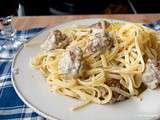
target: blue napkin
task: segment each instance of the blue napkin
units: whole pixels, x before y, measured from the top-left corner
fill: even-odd
[[[0,59],[0,120],[3,119],[16,119],[21,120],[21,119],[37,120],[41,120],[45,119],[33,111],[32,109],[25,105],[17,95],[12,85],[11,78],[11,66],[12,60],[2,59]],[[35,29],[24,30],[20,30],[16,32],[17,37],[18,36],[20,36],[23,38],[29,38],[34,36],[34,35],[44,29],[42,28],[33,28]],[[149,27],[156,30],[160,30],[160,21],[156,21],[156,22],[149,24],[145,24],[145,26]],[[1,40],[0,40],[1,43],[3,41]]]

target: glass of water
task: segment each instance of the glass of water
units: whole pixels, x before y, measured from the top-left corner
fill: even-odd
[[[12,18],[10,15],[9,17],[1,18],[0,17],[0,22],[2,27],[0,31],[0,59],[12,59],[14,56],[18,48],[21,44],[22,42],[18,40],[17,36],[16,35],[16,29],[14,28],[13,27],[11,23],[12,22]]]

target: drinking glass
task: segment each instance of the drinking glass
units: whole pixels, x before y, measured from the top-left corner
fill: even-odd
[[[0,31],[0,59],[12,59],[14,56],[17,50],[22,43],[16,35],[16,29],[12,26],[11,21],[12,23],[12,17],[10,16],[4,18],[0,18],[0,22],[2,27]]]

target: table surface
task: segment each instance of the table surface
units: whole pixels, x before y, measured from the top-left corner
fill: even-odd
[[[22,17],[13,17],[13,25],[14,25],[16,29],[27,29],[37,27],[42,27],[49,26],[65,22],[72,20],[80,19],[91,18],[99,18],[116,19],[125,20],[129,21],[134,22],[149,23],[158,20],[160,20],[160,14],[116,14],[112,15],[75,15],[59,16],[44,16]]]

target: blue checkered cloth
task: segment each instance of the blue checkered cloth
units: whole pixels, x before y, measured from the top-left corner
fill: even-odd
[[[6,120],[10,119],[23,120],[21,119],[28,120],[43,120],[46,119],[42,117],[33,111],[32,109],[25,105],[17,95],[12,85],[11,78],[11,68],[12,60],[6,59],[0,59],[0,120],[2,120],[6,119]],[[22,37],[27,39],[33,37],[36,33],[40,32],[43,28],[33,28],[35,29],[23,30],[17,31],[15,35],[19,38]],[[1,38],[0,40],[0,44],[1,43],[5,40]],[[14,54],[9,52],[11,51],[7,51],[11,54]]]
[[[2,59],[0,59],[0,120],[3,119],[14,119],[19,120],[23,119],[30,120],[41,120],[45,119],[33,111],[32,109],[25,105],[17,95],[12,85],[11,78],[11,66],[12,60]],[[35,33],[41,32],[40,31],[44,28],[34,28],[36,29],[25,30],[21,30],[16,32],[17,37],[18,36],[22,36],[22,38],[29,38],[35,35]],[[145,26],[152,28],[156,30],[160,30],[160,21],[158,21],[151,24],[145,24]],[[0,39],[0,43],[4,41]]]

